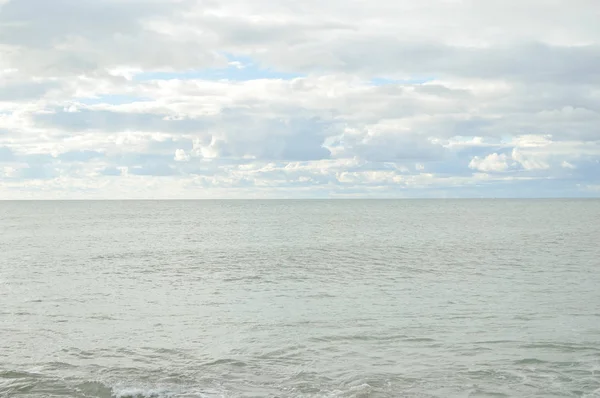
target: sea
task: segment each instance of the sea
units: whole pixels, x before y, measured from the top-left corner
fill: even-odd
[[[600,397],[600,200],[357,200],[61,201],[0,201],[0,397],[100,397],[105,398],[236,397]]]

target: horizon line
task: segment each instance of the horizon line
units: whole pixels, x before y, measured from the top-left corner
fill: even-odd
[[[582,196],[580,197],[451,197],[447,198],[439,197],[407,197],[401,198],[387,197],[355,197],[323,198],[314,197],[300,198],[104,198],[100,199],[88,198],[72,198],[38,199],[30,198],[20,199],[4,199],[0,198],[0,202],[47,202],[70,201],[86,202],[113,201],[339,201],[354,200],[391,201],[414,200],[429,200],[433,201],[440,200],[533,200],[600,200],[600,196]]]

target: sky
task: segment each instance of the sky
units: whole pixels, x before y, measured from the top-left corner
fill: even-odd
[[[599,197],[600,193],[600,4],[599,0],[225,0],[0,0],[0,199],[116,199],[432,197]]]

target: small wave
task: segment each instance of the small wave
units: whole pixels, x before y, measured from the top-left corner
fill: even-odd
[[[34,315],[33,313],[24,311],[21,311],[13,313],[13,315],[20,316],[25,316]]]
[[[112,389],[100,382],[90,381],[92,382],[84,382],[74,387],[76,391],[82,393],[84,396],[108,398],[113,396]]]
[[[396,334],[388,335],[377,335],[357,334],[352,335],[342,335],[324,336],[312,337],[308,339],[312,342],[326,342],[349,341],[375,341],[380,342],[403,341],[411,342],[420,341],[428,341],[426,342],[435,341],[432,339],[425,339],[419,340],[419,338],[410,338],[405,335]]]
[[[0,370],[0,379],[16,379],[30,377],[35,376],[35,374],[19,371],[14,371],[8,370],[4,371]]]
[[[61,349],[61,352],[63,352],[69,355],[79,358],[85,359],[89,359],[95,357],[95,353],[91,351],[87,351],[79,349],[74,347],[69,347],[71,348],[65,348]]]
[[[600,348],[593,346],[583,345],[571,343],[533,343],[531,344],[522,345],[521,348],[534,349],[548,349],[560,351],[565,352],[593,351],[600,351]]]
[[[230,282],[247,281],[258,280],[262,280],[262,277],[257,275],[253,275],[255,276],[239,277],[232,277],[223,279],[224,282]]]
[[[164,389],[149,389],[137,388],[133,387],[135,388],[112,389],[112,396],[116,398],[163,398],[174,397],[176,393],[168,391]]]
[[[52,370],[65,369],[74,369],[78,367],[74,365],[66,362],[58,361],[54,361],[52,362],[48,362],[43,365],[44,370],[48,369]]]
[[[517,315],[513,317],[513,319],[518,320],[526,321],[530,321],[535,319],[535,317],[530,315]]]
[[[374,338],[367,335],[348,335],[344,336],[340,335],[341,336],[333,336],[311,337],[309,341],[318,342],[324,342],[345,341],[360,341],[373,340]]]
[[[105,254],[97,255],[90,257],[90,261],[114,260],[118,260],[136,258],[134,259],[152,258],[157,256],[157,253],[149,251],[143,251],[139,252],[125,252]]]
[[[502,398],[503,397],[509,397],[509,395],[505,393],[499,392],[490,391],[481,389],[476,389],[476,390],[472,392],[469,396],[473,396],[475,397],[479,396],[492,397]]]
[[[437,340],[430,338],[420,338],[416,337],[418,338],[407,338],[402,341],[413,342],[434,342]]]
[[[515,343],[515,341],[513,340],[486,340],[482,341],[478,341],[474,342],[476,344],[504,344]]]
[[[146,350],[154,352],[160,354],[168,355],[179,356],[183,354],[181,350],[168,348],[157,348],[157,349],[150,347],[142,347]]]
[[[535,358],[525,358],[515,361],[514,363],[518,365],[522,365],[539,364],[544,364],[548,362]]]
[[[219,359],[214,361],[203,364],[205,366],[227,365],[229,365],[239,367],[244,367],[248,365],[244,362],[238,360],[232,359]]]
[[[335,298],[336,296],[329,293],[323,292],[321,293],[317,293],[310,295],[306,296],[309,298]]]
[[[94,315],[89,317],[90,319],[99,320],[109,320],[113,321],[116,320],[120,320],[120,318],[117,318],[113,316],[105,314],[101,314],[99,315]]]

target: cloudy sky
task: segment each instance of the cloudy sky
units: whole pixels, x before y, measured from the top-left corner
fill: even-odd
[[[600,1],[591,0],[224,0],[0,0],[0,199],[16,198],[411,197],[509,197],[600,196]]]

